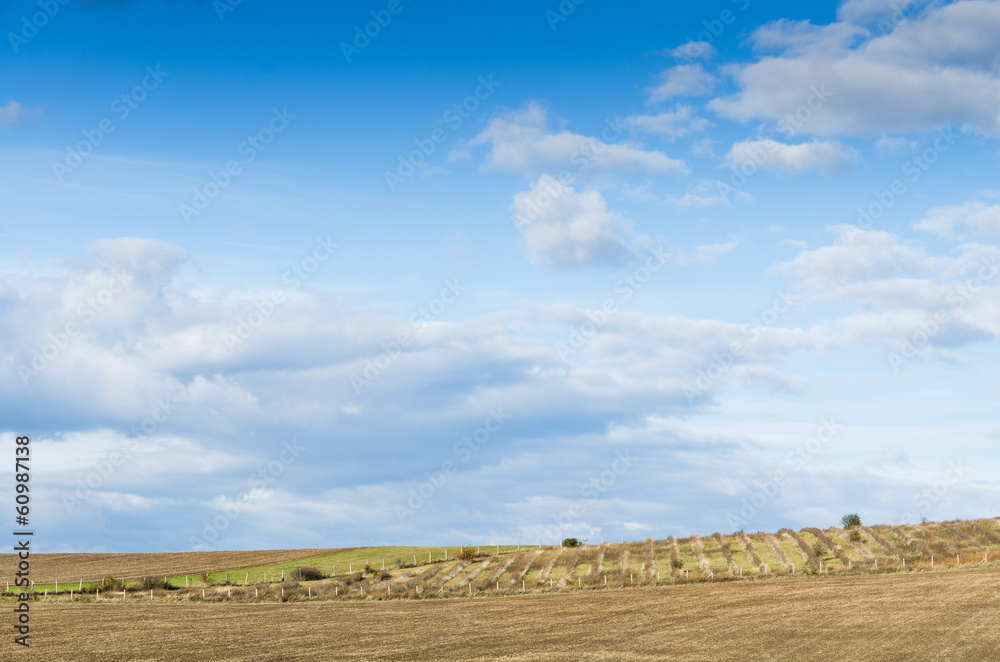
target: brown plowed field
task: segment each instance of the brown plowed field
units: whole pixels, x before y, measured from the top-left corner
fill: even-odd
[[[731,582],[496,598],[249,604],[143,603],[140,599],[114,603],[33,603],[31,651],[14,646],[10,627],[0,643],[0,660],[246,661],[253,660],[501,660],[509,661],[594,660],[900,660],[996,660],[1000,654],[1000,569],[986,568],[947,572],[819,577],[751,582]]]

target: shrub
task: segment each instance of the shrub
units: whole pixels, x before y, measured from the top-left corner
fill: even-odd
[[[860,530],[856,529],[852,529],[850,533],[850,542],[862,542],[862,535]]]
[[[821,542],[817,541],[813,547],[813,551],[816,557],[822,558],[827,554],[827,550],[825,546]]]
[[[379,581],[384,581],[390,579],[391,579],[392,575],[387,571],[381,571],[376,578]]]
[[[324,579],[326,576],[319,568],[313,567],[304,567],[299,569],[299,579],[307,581],[312,581]]]
[[[156,589],[170,590],[174,590],[176,587],[171,584],[163,577],[145,577],[142,583],[142,589],[145,591]]]
[[[861,526],[862,524],[860,516],[856,513],[845,514],[841,519],[842,527],[846,529],[854,527]]]
[[[208,572],[202,572],[201,576],[203,583],[207,586],[211,586],[212,584],[211,578]]]
[[[100,583],[101,590],[121,590],[124,586],[124,581],[120,579],[116,579],[113,575],[109,574],[103,577]]]
[[[582,541],[576,538],[567,538],[562,541],[562,547],[577,547],[583,545]]]
[[[670,564],[672,568],[677,569],[681,569],[683,565],[683,564],[682,560],[678,558],[674,558],[673,560],[672,558]]]
[[[477,555],[476,549],[470,546],[467,546],[460,548],[458,553],[457,558],[461,560],[469,560],[474,559]]]

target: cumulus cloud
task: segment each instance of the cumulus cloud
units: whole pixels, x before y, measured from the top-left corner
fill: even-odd
[[[980,201],[970,201],[960,205],[934,207],[926,212],[923,217],[912,225],[915,229],[936,234],[949,239],[965,239],[966,237],[960,230],[966,230],[977,236],[1000,236],[1000,205],[989,205]]]
[[[778,169],[786,174],[794,175],[813,169],[827,176],[842,174],[850,170],[857,162],[859,157],[855,151],[835,141],[820,141],[791,145],[768,139],[758,139],[735,143],[725,157],[725,164],[736,169],[747,163],[754,163],[757,167]]]
[[[631,232],[631,222],[609,210],[603,196],[597,191],[576,192],[573,187],[563,185],[550,175],[542,175],[528,191],[521,192],[514,197],[512,209],[517,217],[527,220],[522,226],[524,246],[533,264],[541,266],[576,267],[620,263],[629,258],[630,253],[621,239],[621,234]]]
[[[930,256],[923,249],[902,243],[896,235],[883,231],[864,231],[852,226],[837,226],[832,229],[838,234],[835,244],[801,252],[790,262],[780,263],[774,268],[779,272],[792,277],[816,291],[829,294],[832,287],[879,279],[920,276],[926,276],[944,267],[944,260]]]
[[[684,174],[689,170],[682,160],[674,159],[659,151],[646,150],[616,141],[620,128],[610,124],[604,131],[605,141],[564,130],[555,132],[550,129],[547,112],[536,103],[531,103],[524,109],[493,119],[485,130],[469,142],[472,146],[489,145],[490,150],[486,158],[486,168],[532,172],[552,168],[568,168],[574,171],[589,169],[609,171],[646,171],[667,174]]]
[[[624,122],[632,129],[646,133],[664,136],[672,140],[688,134],[700,132],[711,126],[711,122],[697,115],[693,108],[689,106],[679,104],[674,110],[654,115],[635,115],[625,118]]]
[[[750,38],[756,49],[777,51],[748,64],[729,69],[740,89],[736,94],[712,100],[709,107],[722,115],[739,120],[780,120],[808,107],[808,120],[794,127],[797,132],[819,135],[865,135],[930,130],[958,123],[983,135],[1000,135],[1000,78],[997,67],[1000,57],[995,36],[1000,28],[1000,3],[977,0],[966,0],[943,5],[931,5],[914,17],[903,19],[884,35],[844,21],[817,27],[806,22],[782,20],[759,28]],[[842,5],[841,14],[855,17],[885,8],[883,2],[859,2]],[[821,84],[829,92],[818,97],[809,90]]]
[[[712,75],[705,71],[701,64],[682,64],[659,73],[657,85],[649,89],[649,103],[654,104],[659,103],[675,97],[688,96],[705,96],[711,94],[714,88],[715,79]]]

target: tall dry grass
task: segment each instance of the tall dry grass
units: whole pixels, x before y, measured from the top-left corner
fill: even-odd
[[[764,565],[753,543],[744,531],[739,531],[734,534],[734,536],[741,545],[745,551],[750,557],[758,572],[763,572],[764,568]]]
[[[784,535],[794,541],[803,554],[808,565],[818,570],[819,560],[812,547],[809,546],[796,531],[788,528],[779,530],[779,534]]]
[[[787,571],[791,571],[792,567],[792,562],[778,540],[773,534],[765,532],[761,532],[757,534],[763,536],[768,543],[772,550],[778,558],[780,562]]]
[[[654,548],[655,543],[651,538],[647,538],[644,543],[645,557],[642,567],[643,576],[647,581],[651,581],[655,580],[657,571]]]
[[[740,571],[738,566],[733,559],[729,545],[724,539],[720,532],[715,532],[712,537],[714,538],[720,549],[722,555],[729,568],[730,575],[733,577],[739,576]]]
[[[567,548],[563,547],[560,547],[557,552],[550,557],[548,561],[544,564],[538,575],[537,580],[539,582],[545,582],[548,578],[555,564]]]
[[[703,577],[709,577],[714,574],[709,561],[706,556],[703,543],[699,535],[693,535],[691,538],[692,542],[692,546],[699,566],[701,570]]]
[[[837,559],[841,561],[845,569],[849,566],[849,559],[844,552],[842,547],[834,542],[825,532],[818,528],[812,527],[802,529],[815,537],[835,555]]]

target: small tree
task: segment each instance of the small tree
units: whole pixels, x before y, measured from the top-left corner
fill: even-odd
[[[577,547],[582,545],[584,543],[580,539],[574,538],[568,538],[563,540],[562,545],[564,547]]]
[[[842,527],[846,529],[861,526],[862,524],[860,517],[857,513],[852,513],[844,515],[841,519]]]

